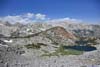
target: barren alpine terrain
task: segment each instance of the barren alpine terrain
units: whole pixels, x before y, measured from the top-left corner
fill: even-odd
[[[79,23],[60,22],[52,23],[34,23],[22,24],[20,23],[12,24],[8,22],[6,22],[0,21],[0,67],[100,67],[100,25],[87,24]]]

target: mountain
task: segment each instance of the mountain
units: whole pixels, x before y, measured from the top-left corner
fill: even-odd
[[[71,32],[65,31],[67,30],[62,27],[58,26],[55,27],[51,28],[46,30],[46,31],[41,32],[39,35],[44,37],[48,38],[54,42],[56,42],[57,45],[57,43],[60,44],[64,44],[68,45],[68,42],[73,43],[72,39],[73,40],[77,39],[76,38]]]
[[[54,36],[59,36],[63,38],[75,39],[75,37],[71,32],[65,31],[67,30],[62,27],[58,26],[57,26],[49,29],[47,29],[47,30],[42,32],[42,33]]]
[[[67,22],[68,21],[64,22],[60,22],[50,23],[51,25],[55,27],[55,26],[59,26],[63,27],[67,30],[71,32],[77,36],[84,37],[90,37],[94,36],[95,37],[99,37],[96,35],[99,35],[100,31],[99,33],[100,27],[100,25],[89,24],[79,23]]]
[[[44,31],[53,27],[59,26],[65,28],[66,30],[67,31],[68,31],[76,36],[85,37],[90,37],[95,36],[93,37],[98,37],[100,32],[99,33],[100,27],[100,25],[87,24],[81,23],[67,22],[69,21],[64,22],[66,21],[62,22],[52,22],[54,23],[50,22],[47,23],[43,22],[45,23],[41,22],[33,23],[23,24],[19,23],[11,24],[8,22],[1,22],[0,20],[0,30],[1,32],[0,33],[9,36],[7,35],[12,36],[13,33],[19,33],[13,36],[15,36],[19,35],[20,36],[24,36],[36,33],[43,31]],[[9,32],[10,31],[12,32]]]
[[[85,24],[79,23],[64,22],[46,23],[29,23],[24,25],[19,23],[9,25],[9,23],[5,24],[4,25],[1,21],[0,26],[0,67],[21,67],[21,66],[26,67],[31,67],[35,65],[37,65],[34,67],[39,67],[39,64],[44,65],[46,65],[42,67],[47,67],[46,63],[48,66],[49,67],[49,65],[55,65],[55,63],[57,67],[59,67],[58,63],[63,66],[63,63],[65,67],[66,67],[66,61],[67,63],[68,61],[67,65],[68,65],[72,67],[79,67],[84,66],[84,64],[85,62],[85,65],[98,64],[100,64],[99,60],[100,48],[100,37],[99,39],[100,31],[100,25]],[[82,49],[92,49],[87,47],[93,47],[97,50],[86,52],[88,51],[79,51],[74,49],[79,47],[76,46],[78,46],[82,48],[79,48]],[[73,49],[66,49],[66,46],[71,47],[75,48]],[[83,46],[86,46],[83,48],[81,47]],[[52,66],[54,67],[56,66]],[[45,57],[46,56],[48,57]]]

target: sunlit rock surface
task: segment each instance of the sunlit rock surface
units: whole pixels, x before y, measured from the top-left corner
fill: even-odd
[[[100,40],[99,35],[100,31],[100,26],[98,25],[80,24],[80,23],[75,24],[67,23],[68,22],[59,23],[53,24],[55,23],[36,23],[24,25],[19,23],[13,24],[11,24],[7,22],[5,23],[0,23],[0,67],[99,67],[100,65]],[[83,50],[82,53],[77,53],[81,51],[71,49],[70,50],[68,49],[66,50],[61,47],[64,46],[78,46],[76,45],[81,46],[91,46],[96,48],[96,50],[90,51],[84,51]],[[61,53],[62,52],[64,53]],[[69,53],[66,53],[67,52]]]

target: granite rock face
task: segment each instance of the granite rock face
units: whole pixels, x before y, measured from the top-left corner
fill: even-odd
[[[24,25],[19,23],[13,24],[11,24],[7,22],[5,23],[0,23],[0,67],[94,67],[99,67],[100,65],[100,40],[99,36],[100,30],[100,26],[98,25],[79,24],[73,24],[65,22],[61,23],[41,23],[35,23],[29,24],[31,23]],[[61,55],[59,51],[66,53],[67,50],[63,51],[63,49],[62,49],[57,52],[58,48],[61,46],[67,46],[82,45],[83,42],[85,42],[85,45],[89,43],[89,46],[93,46],[97,48],[97,50],[86,52],[84,51],[82,54],[78,55]],[[80,44],[76,43],[76,41],[80,41]],[[47,54],[48,52],[48,55],[49,56],[43,56],[43,55]],[[91,44],[90,44],[92,40],[93,43]],[[49,55],[53,55],[51,56],[50,57]],[[58,54],[60,55],[55,55]],[[83,36],[83,40],[82,38]],[[96,44],[95,42],[97,42]],[[94,46],[94,42],[95,44]]]

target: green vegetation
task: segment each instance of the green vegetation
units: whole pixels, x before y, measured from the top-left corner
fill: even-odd
[[[51,53],[49,53],[49,52],[42,55],[43,56],[50,56],[48,57],[53,56],[66,55],[79,55],[83,53],[83,51],[81,51],[70,49],[64,49],[63,45],[62,47],[61,45],[58,49]]]
[[[45,53],[47,53],[49,52],[45,50],[41,50]]]
[[[42,47],[40,46],[48,46],[46,44],[40,43],[35,43],[37,44],[33,43],[31,44],[26,45],[24,46],[28,49],[38,49]]]
[[[79,45],[81,44],[82,45],[91,45],[89,46],[94,45],[99,44],[96,42],[97,38],[95,37],[80,37],[78,41],[75,42]]]
[[[41,43],[37,43],[37,45],[43,46],[47,46],[47,44]]]
[[[40,45],[33,44],[29,44],[24,46],[28,49],[32,48],[30,49],[39,49],[40,47]]]
[[[62,46],[60,46],[56,51],[56,52],[61,54],[62,55],[79,55],[83,53],[83,51],[80,51],[72,49],[66,49]]]

